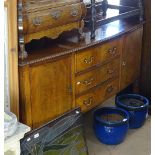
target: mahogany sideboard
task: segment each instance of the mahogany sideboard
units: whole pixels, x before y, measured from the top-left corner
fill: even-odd
[[[135,23],[124,21],[115,21],[117,22],[110,23],[99,28],[96,32],[96,37],[93,41],[89,38],[90,32],[86,30],[85,37],[85,41],[78,42],[76,38],[66,39],[66,41],[62,43],[61,42],[41,50],[31,51],[28,58],[19,61],[20,105],[20,118],[22,122],[30,126],[34,129],[42,125],[55,118],[61,114],[75,107],[80,106],[83,112],[89,111],[91,109],[102,103],[107,99],[111,97],[135,81],[139,77],[140,73],[141,52],[141,48],[143,29],[143,23]]]

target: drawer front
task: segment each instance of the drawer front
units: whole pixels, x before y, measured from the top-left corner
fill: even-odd
[[[85,52],[82,52],[75,54],[76,70],[76,72],[79,72],[86,69],[91,67],[99,63],[100,63],[100,55],[98,54],[100,54],[97,50],[96,52],[94,47],[90,48],[88,48],[83,51]]]
[[[117,39],[109,42],[105,44],[102,46],[100,46],[98,50],[101,51],[100,54],[100,58],[102,62],[110,59],[118,55],[120,55],[120,54],[122,50],[122,42],[123,44],[122,40],[123,42],[122,37],[121,39]]]
[[[102,85],[88,92],[88,93],[77,98],[76,99],[76,105],[81,107],[81,109],[84,113],[85,112],[89,110],[98,105],[110,97],[111,97],[116,94],[119,90],[119,80],[117,79],[113,81]]]
[[[100,64],[113,58],[120,54],[120,53],[122,49],[122,39],[117,39],[104,44],[89,48],[81,52],[76,54],[75,56],[76,66],[76,72],[79,72],[89,68],[98,64]]]
[[[55,7],[50,9],[39,11],[38,11],[24,15],[24,32],[27,33],[32,33],[47,29],[52,28],[63,25],[75,22],[80,21],[84,13],[84,7],[81,7],[85,4],[81,3],[76,3],[78,4],[66,5],[59,7]]]
[[[55,1],[51,0],[22,0],[24,11],[31,12],[37,11],[45,8],[57,7],[60,6],[67,5],[75,3],[78,3],[82,1],[80,0],[53,0]]]
[[[109,63],[106,64],[100,67],[88,72],[83,74],[76,77],[75,82],[76,94],[78,94],[91,88],[103,82],[108,80],[119,76],[120,59],[118,58],[114,60]]]

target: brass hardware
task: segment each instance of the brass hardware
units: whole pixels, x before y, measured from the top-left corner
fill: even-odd
[[[114,47],[113,48],[108,50],[108,54],[109,53],[113,55],[116,53],[117,49],[118,48]]]
[[[85,80],[84,79],[83,84],[87,85],[85,86],[91,85],[94,80],[94,78],[89,78],[91,79]]]
[[[108,70],[107,71],[108,74],[113,74],[114,72],[114,70],[110,69]]]
[[[75,9],[72,9],[71,14],[71,16],[75,17],[78,16],[79,13],[77,9],[73,8]]]
[[[113,51],[117,51],[117,47],[115,47],[114,46]]]
[[[115,46],[112,50],[112,53],[110,53],[114,55],[115,53],[116,55],[117,49]]]
[[[89,58],[85,58],[84,61],[86,64],[91,64],[93,62],[94,58],[93,56]]]
[[[78,85],[82,83],[80,82],[79,80],[76,84]]]
[[[57,11],[53,11],[51,14],[51,15],[56,21],[59,17],[60,18],[62,10],[55,10]]]
[[[108,53],[112,53],[112,49],[108,49]]]
[[[126,61],[123,61],[122,64],[122,66],[126,66]]]
[[[87,86],[92,84],[92,83],[95,79],[94,78],[90,78],[90,79],[85,80],[81,82],[79,81],[75,84],[80,85],[81,83]]]
[[[110,93],[114,90],[114,87],[112,85],[107,88],[107,92]]]
[[[93,97],[89,97],[89,98],[83,101],[83,104],[87,106],[91,106],[93,102]]]
[[[35,17],[33,20],[33,25],[37,26],[41,25],[41,18],[39,17]]]

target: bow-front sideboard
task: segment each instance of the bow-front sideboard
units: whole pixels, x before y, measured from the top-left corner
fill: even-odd
[[[96,35],[95,39],[91,40],[89,30],[85,29],[85,40],[79,41],[78,37],[67,34],[67,36],[44,48],[38,48],[34,50],[31,47],[27,58],[19,61],[20,93],[20,118],[22,122],[30,126],[34,129],[44,124],[71,109],[80,106],[82,111],[86,112],[102,103],[107,99],[118,93],[139,78],[140,73],[141,53],[141,49],[143,29],[143,23],[131,21],[120,20],[102,26],[96,30]],[[40,45],[37,41],[33,44]]]

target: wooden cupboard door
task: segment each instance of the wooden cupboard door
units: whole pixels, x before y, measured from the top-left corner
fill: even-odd
[[[44,64],[38,66],[34,66],[30,69],[30,73],[31,93],[32,115],[32,123],[33,128],[39,127],[39,126],[44,124],[49,121],[72,108],[72,93],[71,88],[72,90],[71,81],[71,57],[67,57],[60,60]]]
[[[125,36],[124,41],[124,47],[122,52],[121,71],[121,78],[120,83],[121,89],[123,89],[136,80],[140,74],[140,68],[141,56],[141,52],[142,38],[143,28],[139,28],[141,29],[136,30]]]

